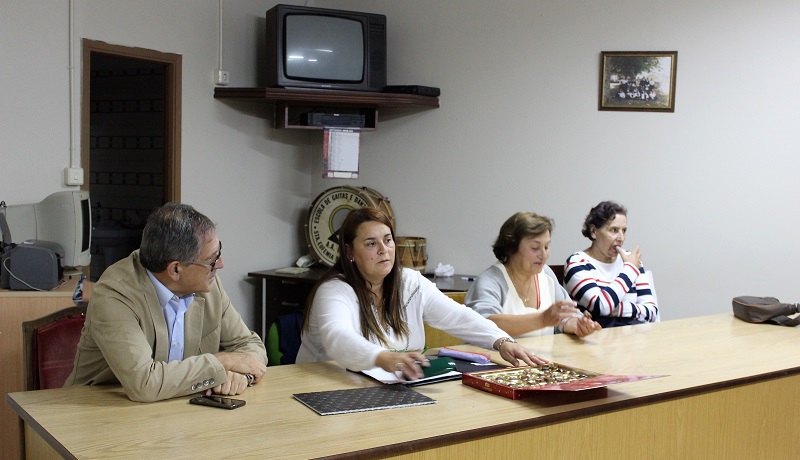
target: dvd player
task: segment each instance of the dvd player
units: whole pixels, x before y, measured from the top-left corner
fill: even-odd
[[[411,94],[425,96],[438,97],[440,94],[440,88],[417,85],[392,85],[384,87],[383,92],[390,93]]]
[[[319,126],[342,127],[357,127],[361,128],[365,127],[366,119],[365,114],[342,114],[330,113],[308,112],[300,116],[299,124],[305,126]]]

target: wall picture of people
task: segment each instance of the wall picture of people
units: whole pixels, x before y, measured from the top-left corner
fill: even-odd
[[[642,51],[630,52],[618,52],[602,51],[601,59],[600,88],[598,110],[641,111],[674,112],[677,59],[677,51],[649,52]]]

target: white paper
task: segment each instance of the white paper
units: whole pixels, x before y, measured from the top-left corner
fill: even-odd
[[[351,128],[334,128],[324,127],[323,152],[323,178],[334,178],[357,179],[359,172],[359,164],[360,130]]]
[[[405,380],[400,378],[397,374],[385,371],[384,369],[378,367],[362,371],[361,372],[385,384],[416,384],[428,381],[446,379],[446,377],[452,377],[459,376],[462,374],[457,371],[452,371],[434,376],[413,380]]]

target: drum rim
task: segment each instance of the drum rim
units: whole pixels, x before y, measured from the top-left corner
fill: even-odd
[[[337,260],[329,261],[327,257],[323,257],[313,243],[312,232],[316,227],[312,223],[314,211],[325,196],[332,194],[338,191],[347,191],[359,197],[371,207],[379,209],[387,214],[392,224],[392,231],[395,231],[395,221],[394,212],[391,206],[390,200],[379,192],[366,186],[358,187],[350,185],[342,185],[329,188],[319,193],[309,206],[304,224],[304,233],[306,244],[311,256],[316,260],[327,266],[333,266]],[[331,227],[332,223],[329,219],[327,222],[319,222],[319,226],[326,226],[327,238],[335,231]],[[385,208],[380,205],[385,202]],[[351,210],[358,208],[352,207]]]

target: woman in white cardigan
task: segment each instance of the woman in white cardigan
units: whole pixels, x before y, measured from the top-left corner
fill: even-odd
[[[550,218],[531,212],[517,212],[504,222],[492,247],[497,262],[480,274],[467,294],[465,304],[515,337],[551,334],[555,332],[565,332],[583,337],[600,329],[600,325],[593,321],[578,310],[547,264],[549,255],[553,223]]]

